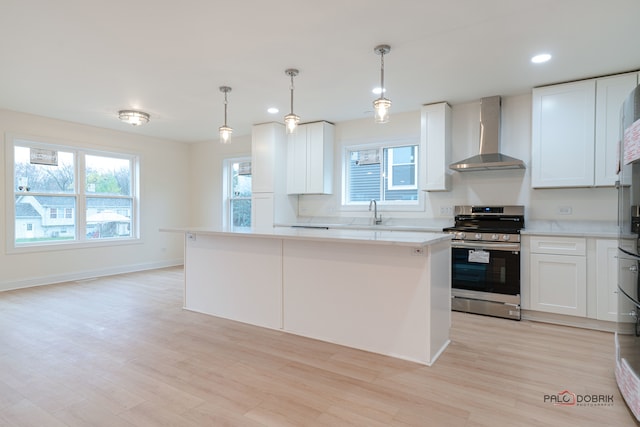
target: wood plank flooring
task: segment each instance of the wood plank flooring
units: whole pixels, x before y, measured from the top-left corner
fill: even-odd
[[[0,293],[0,426],[381,426],[637,426],[618,391],[614,379],[613,334],[525,321],[517,322],[453,312],[452,343],[434,366],[430,367],[182,310],[183,269],[171,268]],[[565,390],[578,394],[614,395],[612,406],[556,406],[544,401],[544,396]]]

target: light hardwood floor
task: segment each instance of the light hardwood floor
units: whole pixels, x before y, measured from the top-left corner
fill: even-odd
[[[452,343],[432,368],[420,365],[182,310],[182,268],[172,268],[0,293],[0,426],[317,426],[593,426],[636,426],[619,393],[614,380],[613,334],[525,321],[517,322],[453,312]],[[612,406],[563,407],[544,402],[544,396],[567,390],[577,394],[613,394]]]

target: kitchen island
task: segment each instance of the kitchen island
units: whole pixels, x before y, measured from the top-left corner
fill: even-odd
[[[450,315],[450,236],[445,234],[388,231],[314,229],[282,227],[264,232],[234,232],[206,229],[162,229],[185,234],[185,283],[184,308],[190,310],[291,333],[429,365],[433,363],[449,343]]]

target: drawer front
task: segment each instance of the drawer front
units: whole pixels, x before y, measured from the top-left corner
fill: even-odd
[[[556,237],[538,236],[532,236],[530,239],[530,252],[533,253],[567,255],[582,256],[586,255],[586,238],[580,238]]]

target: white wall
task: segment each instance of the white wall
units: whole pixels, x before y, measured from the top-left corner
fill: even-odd
[[[190,209],[191,207],[190,225],[196,227],[218,227],[222,226],[223,204],[223,163],[225,159],[251,155],[251,135],[233,137],[231,144],[221,144],[216,140],[191,145],[189,159],[189,179],[191,192]]]
[[[451,216],[441,214],[441,209],[460,204],[516,204],[525,206],[527,220],[553,220],[564,221],[589,220],[615,222],[617,217],[617,194],[614,188],[530,189],[531,137],[531,94],[502,98],[502,129],[501,152],[523,160],[528,167],[524,170],[484,171],[460,173],[452,171],[452,192],[426,192],[426,210],[422,212],[388,212],[385,218],[443,219]],[[340,164],[344,147],[356,143],[392,139],[418,138],[420,130],[420,112],[415,112],[391,115],[391,121],[384,125],[377,125],[368,119],[340,123],[336,123],[336,162],[334,166],[334,194],[326,196],[299,196],[299,216],[346,217],[367,217],[371,215],[364,207],[361,212],[341,211],[340,189],[342,168]],[[453,162],[478,154],[480,101],[452,106],[453,140],[451,158]],[[572,215],[559,215],[558,210],[559,206],[572,208]]]
[[[7,133],[51,139],[72,146],[85,146],[107,150],[133,152],[140,156],[141,242],[136,244],[75,249],[44,251],[32,253],[8,254],[5,246],[7,221],[5,208],[0,210],[0,290],[50,283],[178,264],[183,262],[183,238],[180,234],[158,232],[161,227],[182,226],[189,225],[189,194],[190,190],[189,171],[189,145],[156,138],[139,136],[133,133],[113,131],[4,110],[0,110],[0,132],[3,136],[3,146],[0,152],[0,164],[2,168],[0,175],[0,201],[11,195],[6,195],[5,150],[5,137]]]

